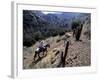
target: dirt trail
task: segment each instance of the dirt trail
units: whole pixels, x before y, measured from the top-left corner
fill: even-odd
[[[89,66],[91,63],[91,56],[90,52],[91,54],[90,49],[91,51],[90,46],[90,40],[84,39],[84,36],[82,36],[81,39],[83,41],[75,41],[75,40],[72,36],[70,40],[71,40],[71,44],[69,45],[68,54],[66,60],[66,67],[81,66]],[[64,48],[65,50],[63,40],[59,41],[61,42],[56,42],[57,39],[62,37],[53,37],[53,39],[49,38],[50,41],[51,39],[52,44],[49,45],[51,45],[50,50],[49,48],[46,56],[45,56],[41,59],[35,63],[34,62],[33,55],[34,57],[34,49],[33,51],[30,55],[29,54],[25,60],[24,61],[24,65],[25,63],[24,67],[25,69],[36,68],[49,68],[54,67],[58,64],[59,60],[58,62],[59,59],[58,58],[60,57],[56,56],[55,57],[55,52],[52,51],[56,48],[63,51],[64,53]],[[52,60],[56,62],[53,64],[52,63],[51,64]],[[33,45],[32,50],[34,47]],[[31,64],[31,68],[30,66]]]
[[[29,65],[33,63],[31,62],[34,62],[34,53],[35,55],[34,50],[35,50],[37,45],[39,44],[37,43],[31,47],[31,52],[32,50],[31,54],[25,55],[24,56],[25,60],[24,58],[24,64],[23,62],[24,66],[23,68],[27,69],[28,67],[29,69]],[[58,36],[54,38],[53,39],[53,40],[50,38],[49,41],[50,39],[52,43],[52,40],[54,42],[53,44],[55,45],[49,45],[51,46],[48,50],[48,52],[46,56],[47,57],[45,57],[40,61],[39,62],[39,63],[45,60],[48,56],[49,59],[52,52],[52,49],[59,47],[61,44],[62,46],[62,41],[58,43],[55,43],[57,41],[54,39],[58,38]],[[28,49],[25,51],[26,52]]]

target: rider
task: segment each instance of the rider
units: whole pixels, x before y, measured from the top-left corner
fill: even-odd
[[[40,41],[39,44],[39,48],[43,48],[44,44],[44,41]]]

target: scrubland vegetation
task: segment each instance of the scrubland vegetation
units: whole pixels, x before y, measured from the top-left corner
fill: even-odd
[[[73,67],[90,66],[91,64],[91,14],[87,13],[79,13],[63,12],[59,12],[52,14],[45,14],[41,11],[35,11],[27,10],[23,10],[23,68],[26,69],[46,68],[50,68],[65,67]],[[47,48],[47,52],[43,55],[41,51],[40,55],[40,59],[37,55],[36,60],[34,60],[35,51],[39,44],[39,41],[42,41],[47,42],[50,44],[50,48]],[[68,46],[66,49],[67,44],[68,42]],[[61,14],[58,14],[59,13]]]

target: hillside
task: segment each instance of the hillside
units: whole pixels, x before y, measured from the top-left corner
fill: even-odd
[[[71,13],[47,14],[43,14],[43,12],[39,11],[26,11],[28,10],[24,11],[23,20],[23,40],[23,68],[25,69],[29,69],[46,68],[53,68],[62,67],[61,64],[62,64],[61,59],[62,61],[61,55],[62,57],[62,51],[65,55],[65,49],[66,47],[65,42],[69,42],[68,50],[67,55],[65,59],[65,63],[64,67],[73,67],[90,66],[91,64],[91,23],[90,17],[91,17],[87,12],[86,14],[82,13]],[[40,58],[38,56],[34,57],[35,55],[35,51],[36,51],[38,46],[39,46],[41,40],[43,40],[45,44],[46,42],[50,44],[50,48],[47,48],[47,54],[45,51],[44,56],[42,52],[40,54],[39,52]],[[78,19],[79,21],[76,26],[76,23],[74,23],[75,30],[75,36],[74,38],[73,33],[74,29],[72,29],[72,22],[75,21],[77,22]],[[76,32],[79,31],[80,27],[80,24],[82,24],[82,30],[80,34]],[[68,37],[66,37],[66,34],[70,34],[70,36]],[[77,35],[78,37],[80,36],[79,40],[76,39]],[[70,31],[69,29],[70,27]]]
[[[80,20],[82,22],[86,20],[87,18],[88,20],[90,16],[89,15],[91,14],[87,13],[79,13],[63,12],[55,12],[55,14],[44,14],[43,11],[35,11],[27,10],[23,10],[23,36],[24,34],[23,39],[23,45],[29,47],[36,43],[36,41],[42,40],[48,38],[52,36],[63,35],[65,32],[73,30],[71,28],[71,24],[73,21],[74,20]]]
[[[34,55],[35,54],[34,51],[35,50],[37,45],[38,45],[38,42],[34,45],[31,47],[27,47],[29,48],[24,47],[24,69],[28,69],[41,68],[55,68],[59,65],[60,61],[60,53],[56,54],[58,50],[60,51],[64,51],[65,49],[64,44],[62,39],[60,42],[56,42],[58,38],[59,39],[60,39],[64,37],[64,35],[60,37],[59,36],[53,37],[51,37],[45,40],[45,41],[49,40],[49,42],[51,45],[51,46],[48,50],[47,55],[45,52],[45,57],[44,55],[43,57],[41,53],[42,58],[38,60],[38,58],[38,56],[36,61],[34,61]],[[90,66],[91,64],[91,47],[90,42],[91,44],[91,40],[88,40],[85,35],[83,35],[85,28],[84,28],[82,32],[81,38],[79,38],[83,41],[78,41],[77,43],[73,37],[70,37],[71,43],[69,46],[68,53],[66,59],[66,67],[73,67],[78,66],[76,67],[83,66]],[[84,26],[86,26],[85,24]]]
[[[60,42],[56,45],[54,46],[53,44],[52,46],[48,51],[46,55],[46,56],[43,57],[39,60],[35,62],[34,59],[34,52],[33,47],[36,47],[34,46],[27,49],[28,52],[27,55],[24,55],[24,67],[25,69],[36,68],[48,68],[57,67],[57,64],[58,66],[60,60],[58,59],[60,59],[59,56],[60,58],[59,54],[57,55],[55,55],[56,53],[57,52],[52,50],[56,48],[56,49],[64,51],[64,48],[62,44],[63,44],[63,41]],[[91,62],[90,61],[91,57],[89,56],[91,56],[90,51],[90,41],[86,41],[86,40],[82,42],[75,42],[72,40],[73,41],[71,45],[69,47],[68,54],[66,60],[66,67],[72,67],[79,66],[77,67],[82,66],[89,66]],[[55,42],[52,43],[55,44]],[[30,50],[30,55],[29,53]]]

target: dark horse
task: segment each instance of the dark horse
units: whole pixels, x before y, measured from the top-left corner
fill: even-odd
[[[42,47],[38,47],[38,48],[39,49],[35,50],[34,61],[37,56],[37,54],[40,59],[40,54],[42,51],[44,57],[44,52],[48,53],[47,52],[47,48],[50,48],[50,44],[47,44]]]

